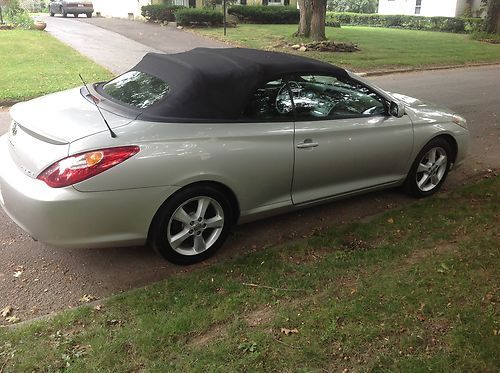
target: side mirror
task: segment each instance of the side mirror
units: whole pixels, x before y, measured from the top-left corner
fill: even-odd
[[[405,107],[403,103],[399,102],[391,101],[390,103],[389,114],[395,117],[400,118],[405,114]]]

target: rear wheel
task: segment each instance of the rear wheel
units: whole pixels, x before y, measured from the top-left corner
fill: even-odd
[[[52,11],[48,12],[50,13],[50,17],[54,17],[54,13]]]
[[[168,260],[177,264],[192,264],[203,260],[213,255],[226,239],[232,223],[232,211],[228,200],[224,194],[216,188],[207,185],[189,187],[179,192],[164,204],[153,221],[150,236],[150,242],[155,251]]]
[[[92,16],[92,13],[86,13],[86,17],[89,18],[93,17]]]
[[[416,158],[408,175],[406,182],[406,187],[409,193],[417,197],[426,197],[431,195],[438,191],[445,180],[447,176],[451,162],[452,157],[452,153],[450,145],[446,140],[438,138],[428,143],[421,151]]]
[[[67,12],[63,9],[61,10],[62,16],[66,18],[67,16]]]
[[[72,15],[76,18],[80,15],[75,13]]]

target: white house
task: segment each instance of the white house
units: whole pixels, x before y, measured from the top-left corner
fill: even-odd
[[[470,8],[474,15],[480,15],[481,0],[379,0],[378,13],[381,14],[396,15],[394,14],[409,15],[458,17],[462,15],[467,8]]]
[[[132,18],[136,18],[141,16],[141,7],[145,5],[149,5],[151,2],[151,0],[92,0],[94,7],[94,14],[98,14],[105,17]]]

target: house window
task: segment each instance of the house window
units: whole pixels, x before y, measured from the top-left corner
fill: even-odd
[[[415,13],[417,15],[419,15],[421,12],[421,6],[422,0],[416,0]]]

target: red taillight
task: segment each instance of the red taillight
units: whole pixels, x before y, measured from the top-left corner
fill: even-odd
[[[139,152],[140,148],[137,146],[127,146],[123,147],[119,147],[95,150],[70,156],[59,161],[53,164],[43,171],[37,178],[43,181],[52,188],[57,188],[69,186],[82,181],[99,174],[124,161]]]

